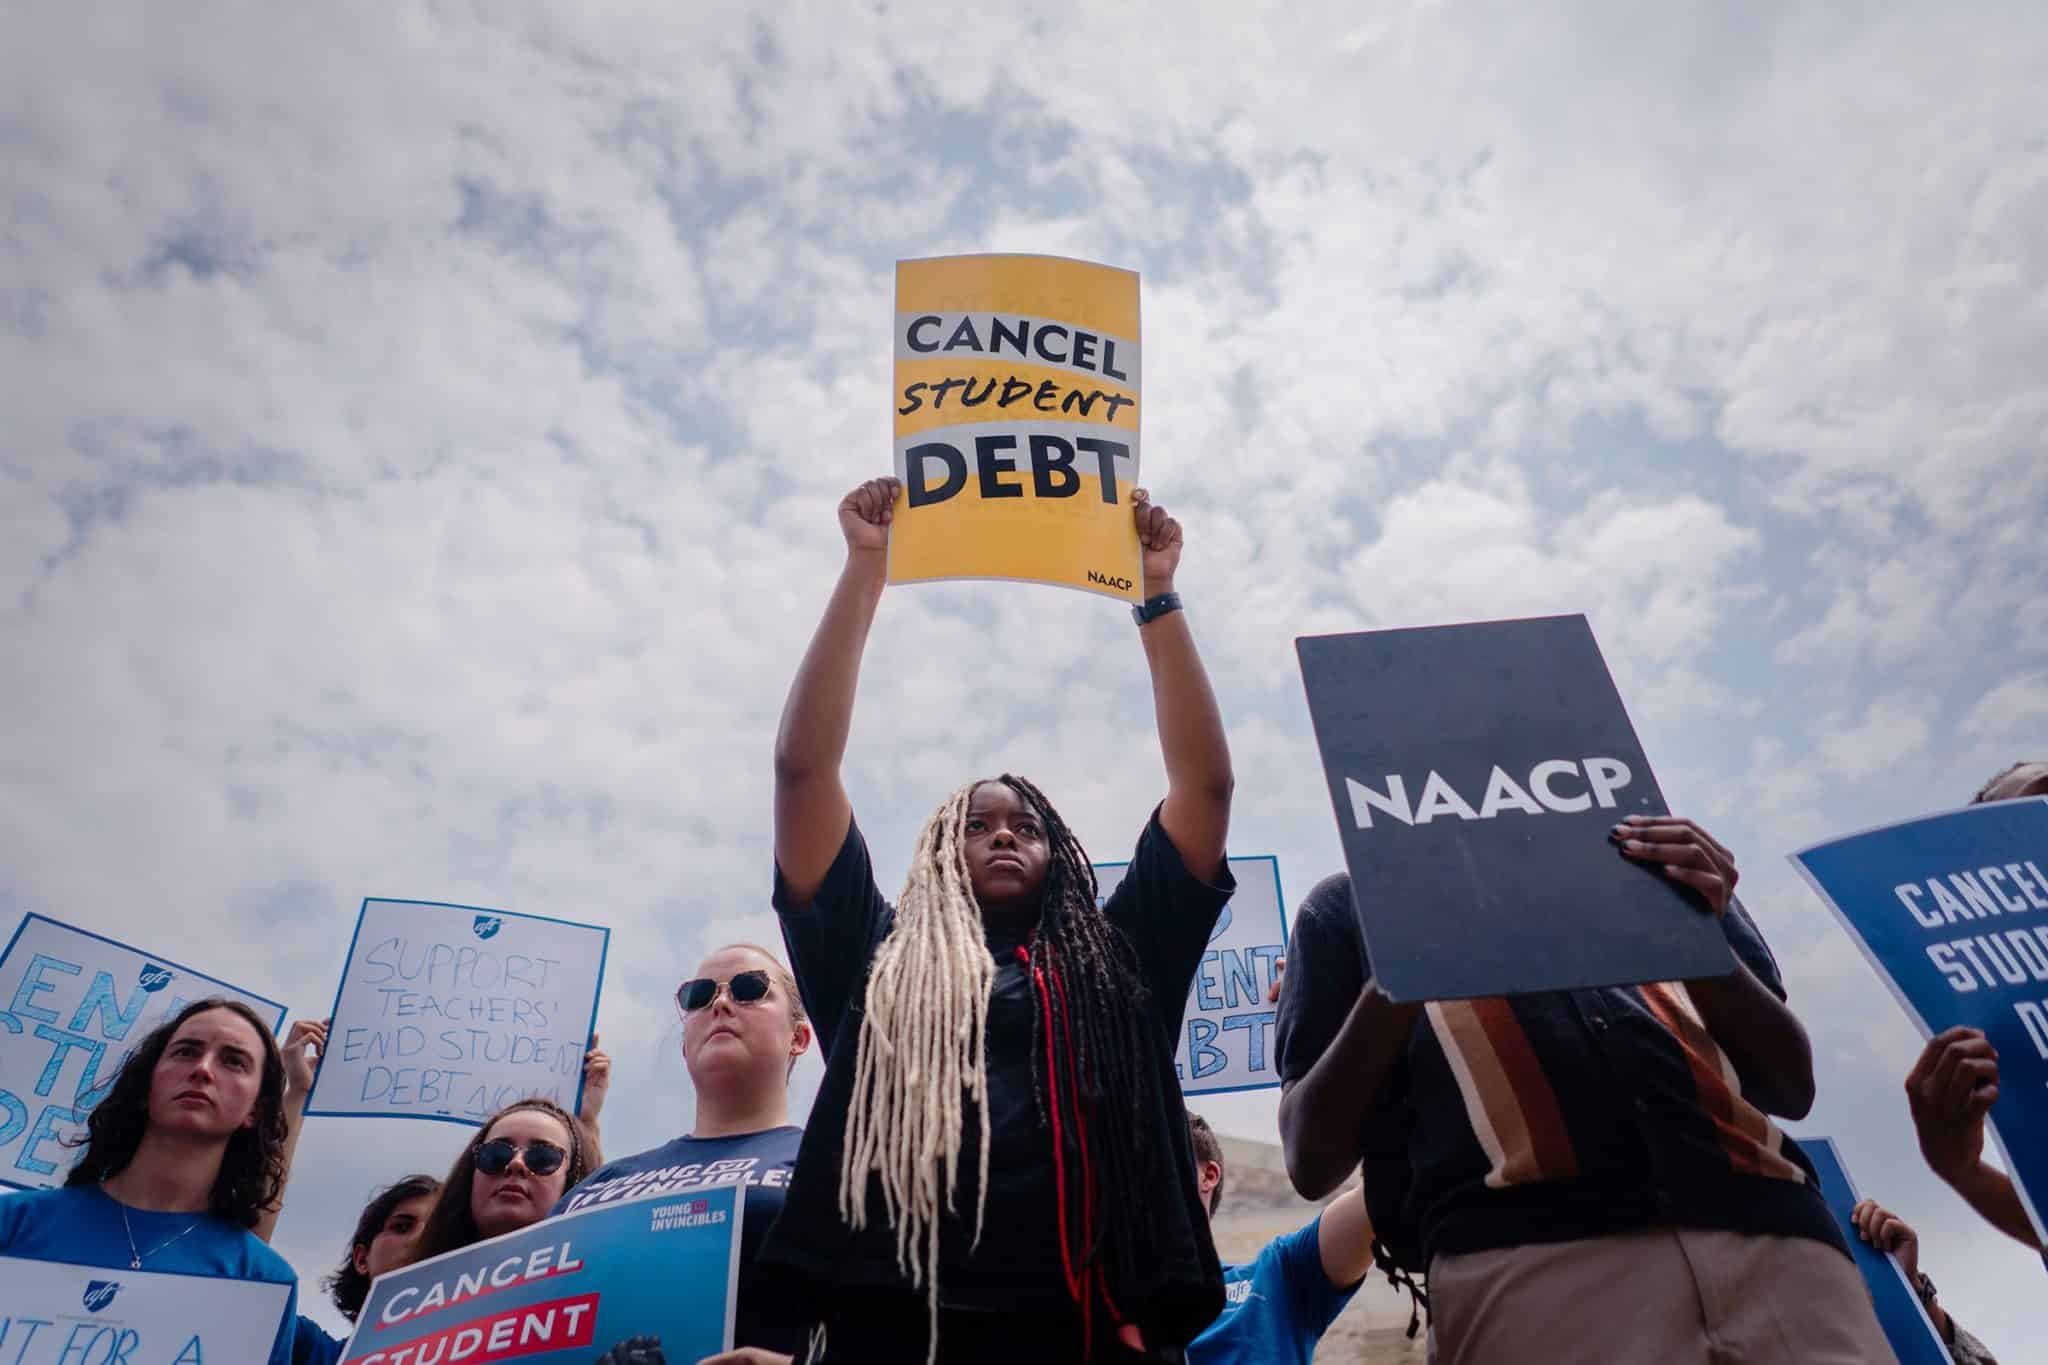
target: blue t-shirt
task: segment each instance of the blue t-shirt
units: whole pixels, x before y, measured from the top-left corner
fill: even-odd
[[[1331,1285],[1322,1264],[1319,1246],[1320,1215],[1304,1227],[1271,1240],[1250,1264],[1227,1264],[1223,1267],[1226,1303],[1222,1313],[1187,1346],[1188,1365],[1235,1365],[1239,1362],[1293,1362],[1308,1365],[1322,1335],[1360,1287],[1339,1288]]]
[[[776,1296],[764,1289],[757,1265],[758,1251],[783,1206],[803,1134],[801,1127],[785,1126],[753,1133],[714,1138],[680,1137],[654,1149],[609,1162],[568,1192],[552,1212],[561,1214],[618,1201],[667,1196],[695,1186],[739,1181],[745,1184],[745,1209],[741,1223],[741,1258],[735,1312],[734,1345],[795,1354],[807,1324],[777,1309]]]
[[[300,1315],[296,1321],[296,1331],[292,1353],[292,1365],[335,1365],[340,1359],[345,1343],[331,1336],[313,1320]]]
[[[130,1264],[129,1228],[144,1257],[144,1270],[291,1285],[268,1365],[291,1365],[296,1325],[296,1273],[284,1258],[251,1233],[206,1214],[153,1212],[128,1207],[125,1227],[122,1206],[96,1186],[73,1186],[14,1194],[0,1199],[0,1255],[126,1270]]]

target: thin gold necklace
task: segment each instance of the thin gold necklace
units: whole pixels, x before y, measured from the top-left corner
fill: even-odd
[[[131,1254],[131,1269],[141,1270],[146,1255],[158,1254],[196,1229],[198,1219],[146,1253],[138,1250],[126,1205],[109,1195],[120,1211]]]

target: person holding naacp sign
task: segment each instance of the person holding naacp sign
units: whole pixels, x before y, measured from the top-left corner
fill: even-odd
[[[296,1325],[296,1273],[251,1230],[280,1196],[284,1175],[284,1067],[271,1028],[240,1001],[211,998],[192,1003],[145,1036],[123,1064],[109,1093],[90,1111],[82,1151],[62,1187],[0,1197],[0,1256],[138,1271],[178,1273],[292,1285],[269,1357],[270,1365],[290,1365]]]
[[[774,953],[751,943],[735,943],[714,950],[676,991],[676,1006],[682,1018],[682,1055],[697,1098],[692,1131],[658,1147],[610,1162],[564,1196],[553,1212],[561,1214],[618,1201],[665,1197],[702,1184],[742,1181],[746,1187],[732,1352],[711,1359],[718,1365],[784,1365],[799,1345],[801,1326],[763,1281],[758,1264],[760,1248],[782,1208],[803,1130],[789,1122],[789,1074],[812,1041],[811,1027],[793,977]]]
[[[967,782],[945,798],[919,835],[909,878],[894,907],[884,901],[840,775],[866,639],[882,595],[900,482],[884,477],[860,485],[838,505],[847,560],[787,698],[775,754],[775,905],[827,1064],[785,1207],[763,1254],[791,1277],[817,1326],[804,1357],[814,1361],[1170,1360],[1224,1305],[1220,1268],[1193,1180],[1189,1136],[1172,1062],[1182,1010],[1212,927],[1232,889],[1224,854],[1233,783],[1224,727],[1173,583],[1183,544],[1180,526],[1140,490],[1131,495],[1148,605],[1137,613],[1167,777],[1167,795],[1142,829],[1127,876],[1100,909],[1089,858],[1046,795],[1016,775]]]
[[[1322,1197],[1363,1160],[1366,1198],[1378,1240],[1404,1271],[1427,1274],[1435,1359],[1445,1365],[1514,1365],[1531,1360],[1654,1360],[1667,1365],[1830,1365],[1892,1358],[1862,1281],[1804,1154],[1767,1116],[1803,1117],[1815,1095],[1811,1050],[1767,945],[1733,893],[1739,874],[1733,854],[1689,819],[1631,815],[1608,834],[1621,856],[1686,888],[1699,913],[1715,915],[1738,963],[1733,974],[1692,980],[1418,1004],[1393,1002],[1375,988],[1347,873],[1319,882],[1298,911],[1277,1022],[1283,1143],[1291,1179],[1304,1197]]]

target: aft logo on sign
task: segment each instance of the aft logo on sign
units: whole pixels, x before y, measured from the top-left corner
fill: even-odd
[[[503,917],[488,915],[476,915],[473,924],[473,931],[480,940],[487,940],[498,934],[503,924]]]
[[[111,1304],[122,1287],[119,1282],[103,1280],[90,1280],[82,1295],[82,1306],[89,1312],[98,1312]]]
[[[1404,778],[1396,773],[1386,776],[1383,792],[1352,778],[1344,778],[1357,828],[1372,829],[1374,810],[1410,826],[1425,825],[1442,816],[1468,820],[1490,820],[1509,809],[1532,815],[1584,812],[1594,807],[1615,808],[1615,793],[1627,787],[1633,778],[1629,766],[1615,758],[1593,757],[1578,761],[1555,759],[1536,763],[1523,785],[1496,764],[1476,809],[1438,771],[1429,772],[1412,806]]]
[[[141,968],[138,977],[139,984],[145,992],[153,993],[161,991],[173,980],[174,974],[167,968],[151,963]]]

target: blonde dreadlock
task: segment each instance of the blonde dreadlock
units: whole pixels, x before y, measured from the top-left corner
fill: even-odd
[[[916,1287],[928,1287],[935,1355],[937,1338],[939,1232],[942,1212],[952,1213],[964,1127],[963,1102],[972,1099],[980,1122],[980,1165],[976,1185],[975,1242],[980,1241],[991,1137],[987,1100],[986,1021],[995,974],[965,856],[964,819],[976,782],[956,790],[930,819],[918,839],[916,854],[888,935],[876,953],[868,982],[842,1160],[840,1214],[853,1229],[866,1226],[869,1176],[878,1176],[888,1217],[896,1232],[898,1265]]]

